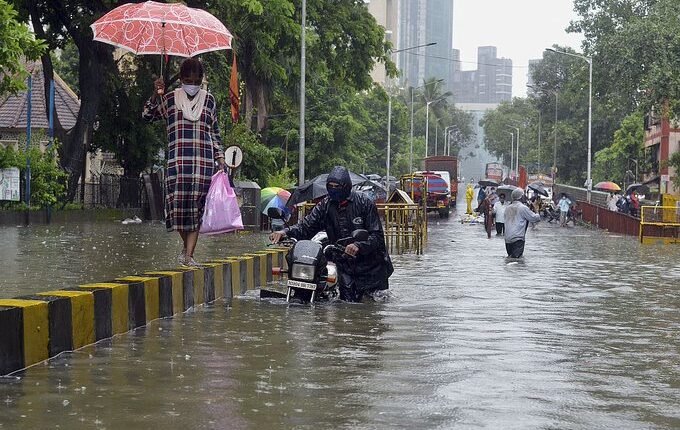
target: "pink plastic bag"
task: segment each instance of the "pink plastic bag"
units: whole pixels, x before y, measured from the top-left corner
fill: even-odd
[[[211,183],[207,196],[202,222],[199,233],[210,235],[220,234],[243,229],[243,223],[235,192],[231,186],[227,175],[224,171],[220,171],[212,176]]]

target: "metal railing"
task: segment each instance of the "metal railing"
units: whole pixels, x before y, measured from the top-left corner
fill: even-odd
[[[423,254],[427,239],[427,215],[422,205],[397,203],[384,203],[377,205],[379,211],[384,217],[385,226],[384,227],[385,241],[389,252],[397,254],[412,253],[419,255]]]
[[[639,230],[639,238],[641,243],[653,243],[657,242],[670,243],[680,243],[680,206],[642,206]]]
[[[419,255],[423,254],[427,239],[427,218],[425,208],[421,205],[416,204],[394,203],[381,203],[376,205],[379,213],[383,221],[385,241],[386,246],[389,252],[395,254],[414,253]],[[311,203],[297,206],[296,219],[300,220],[314,208],[315,204]]]

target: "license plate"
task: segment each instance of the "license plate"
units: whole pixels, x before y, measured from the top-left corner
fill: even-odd
[[[315,290],[317,289],[317,285],[315,284],[304,282],[292,280],[288,280],[287,282],[287,286],[291,288],[299,288],[309,290]]]

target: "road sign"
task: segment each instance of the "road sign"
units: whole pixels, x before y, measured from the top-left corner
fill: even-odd
[[[242,149],[238,146],[231,146],[226,149],[225,154],[225,162],[228,167],[234,169],[238,168],[241,164],[243,160],[243,154]]]

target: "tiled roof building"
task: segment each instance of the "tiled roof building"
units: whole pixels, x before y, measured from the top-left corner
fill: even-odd
[[[26,131],[27,119],[27,92],[23,91],[16,94],[0,96],[0,140],[10,138],[14,139],[17,135]],[[28,63],[27,68],[32,76],[32,105],[31,128],[48,130],[49,120],[47,115],[46,106],[50,96],[45,93],[43,69],[40,61]],[[75,125],[80,105],[78,97],[55,72],[54,76],[55,86],[55,115],[64,131],[68,131]]]

